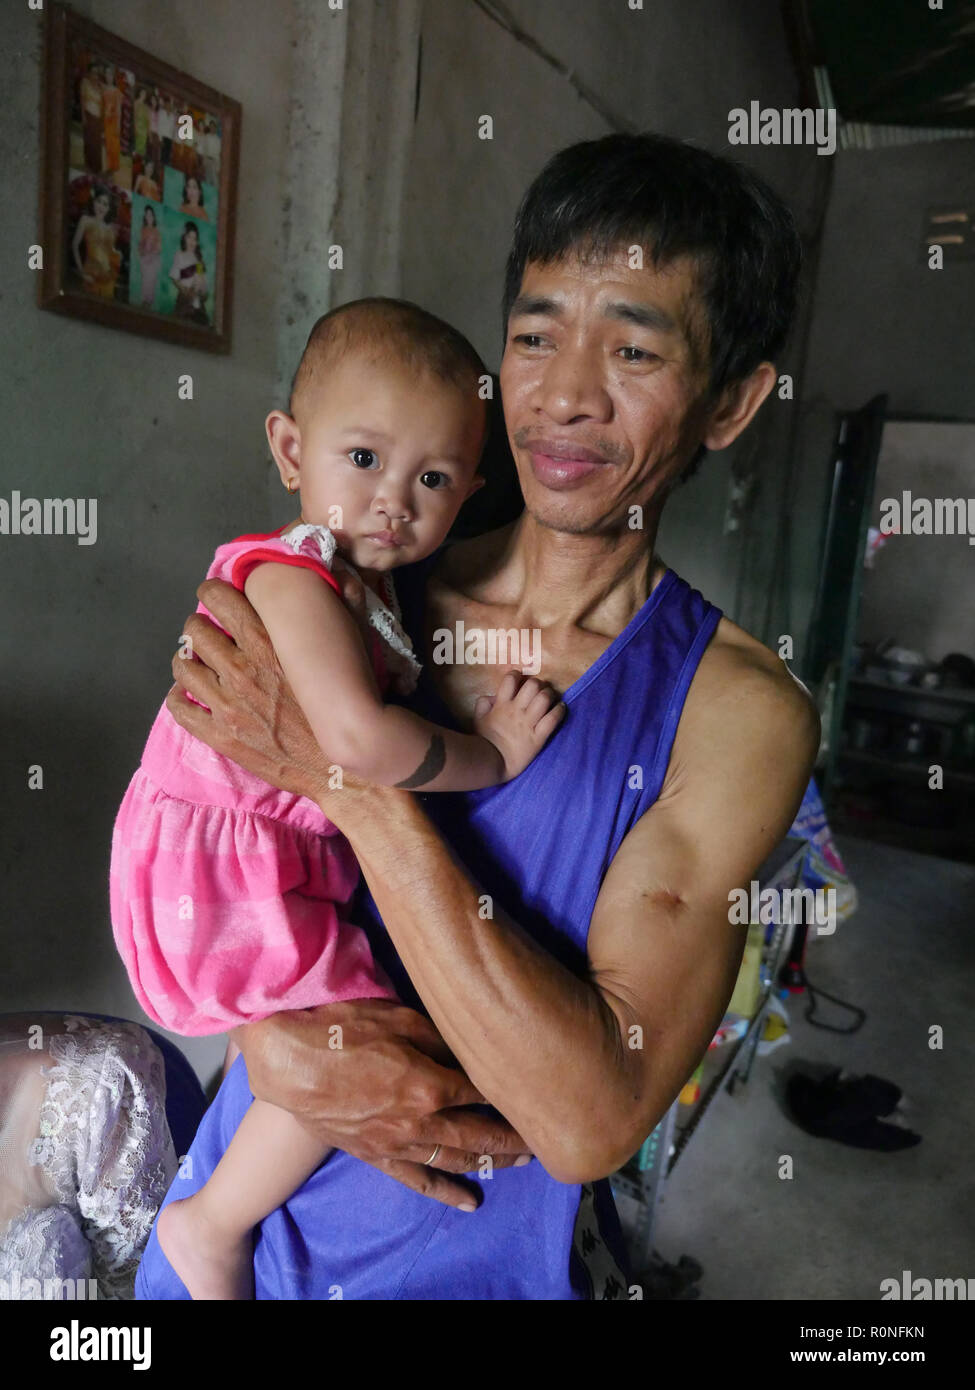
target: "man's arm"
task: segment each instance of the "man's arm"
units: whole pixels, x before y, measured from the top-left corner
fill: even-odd
[[[413,802],[379,801],[344,825],[385,925],[434,1023],[478,1090],[501,1111],[554,1178],[573,1183],[608,1175],[629,1158],[663,1114],[703,1055],[728,1004],[742,955],[746,929],[729,923],[729,892],[744,885],[788,828],[801,801],[818,744],[818,718],[807,695],[784,670],[772,672],[733,651],[710,665],[708,698],[690,699],[661,798],[625,838],[605,878],[589,928],[589,979],[577,979],[500,913],[493,922],[480,920],[476,885]]]
[[[219,675],[173,661],[179,682],[213,709],[213,718],[191,706],[174,714],[193,732],[271,782],[313,796],[351,842],[388,931],[447,1046],[480,1092],[505,1115],[553,1177],[572,1182],[604,1176],[624,1161],[650,1131],[705,1050],[731,993],[743,946],[744,930],[728,925],[728,893],[744,884],[791,823],[805,787],[818,744],[818,719],[808,696],[769,653],[765,664],[735,647],[706,652],[687,699],[662,796],[624,841],[604,881],[590,928],[588,980],[577,979],[505,917],[486,922],[477,914],[480,890],[441,839],[411,795],[382,787],[327,791],[322,759],[309,753],[307,733],[295,735],[294,701],[264,673],[256,689],[245,654],[232,654]],[[246,647],[248,625],[226,600],[204,584],[199,596]],[[633,1027],[642,1029],[643,1048],[630,1048]]]
[[[811,697],[776,659],[755,664],[751,657],[731,650],[701,671],[702,684],[693,707],[688,699],[661,796],[624,841],[607,874],[594,911],[589,938],[590,976],[614,1017],[620,1048],[618,1110],[622,1121],[600,1166],[610,1173],[636,1151],[674,1099],[703,1056],[727,1008],[740,966],[748,928],[730,923],[729,893],[745,886],[794,821],[819,747],[819,717]]]

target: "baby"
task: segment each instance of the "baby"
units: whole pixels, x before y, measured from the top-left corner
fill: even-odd
[[[301,493],[301,516],[273,533],[244,535],[218,548],[208,573],[242,589],[265,625],[281,667],[321,747],[342,772],[380,784],[433,791],[467,791],[516,777],[541,749],[566,713],[548,685],[520,701],[521,676],[506,674],[492,702],[479,701],[472,735],[451,731],[383,700],[384,691],[411,692],[420,668],[400,619],[390,572],[439,548],[463,503],[485,480],[476,475],[486,436],[486,407],[477,389],[485,368],[469,342],[443,321],[404,301],[365,298],[325,315],[313,328],[293,384],[289,414],[273,410],[265,422],[270,448],[285,486]],[[139,1002],[153,1021],[184,1036],[218,1033],[276,1013],[352,998],[395,998],[388,980],[373,961],[364,933],[340,915],[356,885],[359,870],[350,846],[311,800],[277,790],[184,732],[162,705],[116,820],[112,842],[111,909],[115,938]],[[308,1178],[329,1153],[288,1112],[255,1099],[211,1178],[199,1192],[162,1210],[157,1228],[161,1247],[193,1299],[253,1298],[252,1229]],[[357,573],[365,586],[369,649],[332,572],[337,559]]]

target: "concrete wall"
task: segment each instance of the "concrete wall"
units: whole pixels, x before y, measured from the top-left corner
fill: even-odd
[[[140,1016],[111,941],[107,883],[111,824],[156,710],[171,683],[168,661],[216,543],[269,522],[263,420],[275,376],[285,245],[284,204],[292,46],[291,0],[93,0],[75,7],[91,19],[244,103],[233,354],[222,358],[37,310],[26,248],[35,241],[41,17],[22,3],[0,6],[0,49],[5,55],[5,92],[0,114],[0,161],[6,193],[2,230],[4,349],[0,384],[6,433],[0,493],[40,497],[95,497],[98,504],[97,544],[82,547],[66,536],[0,537],[3,756],[2,917],[0,924],[0,1010],[65,1007]],[[220,1045],[202,1041],[186,1047],[204,1068]],[[177,374],[193,373],[195,400],[177,400]],[[44,790],[27,791],[27,765],[43,766]]]
[[[836,410],[853,410],[881,391],[889,394],[888,414],[975,419],[973,368],[975,361],[975,261],[948,263],[939,271],[929,269],[921,250],[926,208],[954,204],[971,185],[975,142],[955,139],[910,146],[840,152],[836,158],[803,391],[801,447],[795,504],[794,603],[804,632],[814,596],[819,563],[818,533],[811,523],[822,514],[830,473],[830,454]],[[967,578],[952,595],[957,617],[972,611],[975,588],[969,563]],[[886,558],[878,556],[878,579]],[[932,599],[928,619],[936,618]],[[971,480],[964,495],[972,495]]]
[[[402,274],[403,294],[458,324],[495,369],[501,356],[500,302],[503,270],[517,204],[532,178],[555,151],[575,141],[607,134],[614,126],[534,51],[472,4],[425,0],[422,12],[422,58],[418,110],[406,188]],[[792,205],[804,230],[812,228],[829,160],[808,148],[728,146],[728,112],[755,99],[774,107],[795,106],[798,92],[777,5],[758,0],[729,5],[718,0],[683,0],[678,6],[647,3],[643,10],[579,0],[510,0],[506,7],[522,29],[578,77],[604,107],[637,127],[685,138],[741,159],[767,178]],[[773,549],[785,487],[793,403],[771,399],[747,442],[709,458],[701,473],[670,501],[658,545],[664,559],[708,596],[761,637]],[[726,537],[722,528],[735,456],[754,476],[753,509],[746,528]],[[477,119],[484,112],[494,117],[494,140],[477,139]],[[781,369],[793,372],[794,348]],[[741,450],[755,451],[750,465]]]
[[[288,163],[287,219],[290,233],[278,330],[279,360],[274,404],[286,409],[290,383],[312,325],[329,308],[368,295],[399,296],[402,190],[410,147],[420,0],[357,0],[346,9],[332,10],[321,0],[295,0],[296,42],[288,96],[291,110]],[[272,527],[292,518],[293,508],[273,467],[267,481]]]

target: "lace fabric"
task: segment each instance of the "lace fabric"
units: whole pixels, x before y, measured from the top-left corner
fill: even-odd
[[[44,1208],[28,1207],[12,1221],[0,1242],[0,1283],[7,1298],[14,1301],[35,1296],[53,1295],[56,1287],[73,1284],[76,1292],[79,1283],[86,1287],[92,1276],[92,1251],[82,1231],[79,1217],[68,1207],[57,1205]],[[92,1280],[96,1297],[98,1283]]]
[[[387,646],[386,663],[391,678],[398,692],[406,696],[415,688],[422,666],[415,656],[412,644],[402,625],[402,617],[391,575],[387,572],[382,576],[383,600],[369,586],[364,584],[367,620]],[[305,545],[311,545],[317,558],[331,571],[337,552],[335,537],[328,527],[315,524],[303,523],[279,537],[298,554]],[[358,571],[344,558],[341,563],[359,579]]]
[[[35,1015],[28,1023],[42,1029],[43,1047],[29,1040],[27,1020],[0,1019],[2,1085],[0,1094],[0,1296],[20,1296],[10,1291],[30,1280],[93,1279],[100,1300],[132,1299],[136,1271],[157,1210],[176,1172],[177,1161],[165,1113],[165,1073],[162,1055],[146,1032],[136,1024],[65,1015]]]

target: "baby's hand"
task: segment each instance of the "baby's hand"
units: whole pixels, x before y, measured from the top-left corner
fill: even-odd
[[[493,743],[502,755],[505,771],[503,780],[508,781],[520,774],[536,756],[564,717],[566,708],[550,685],[533,677],[526,677],[516,670],[509,670],[503,677],[494,697],[480,696],[475,704],[474,727],[477,734]]]

